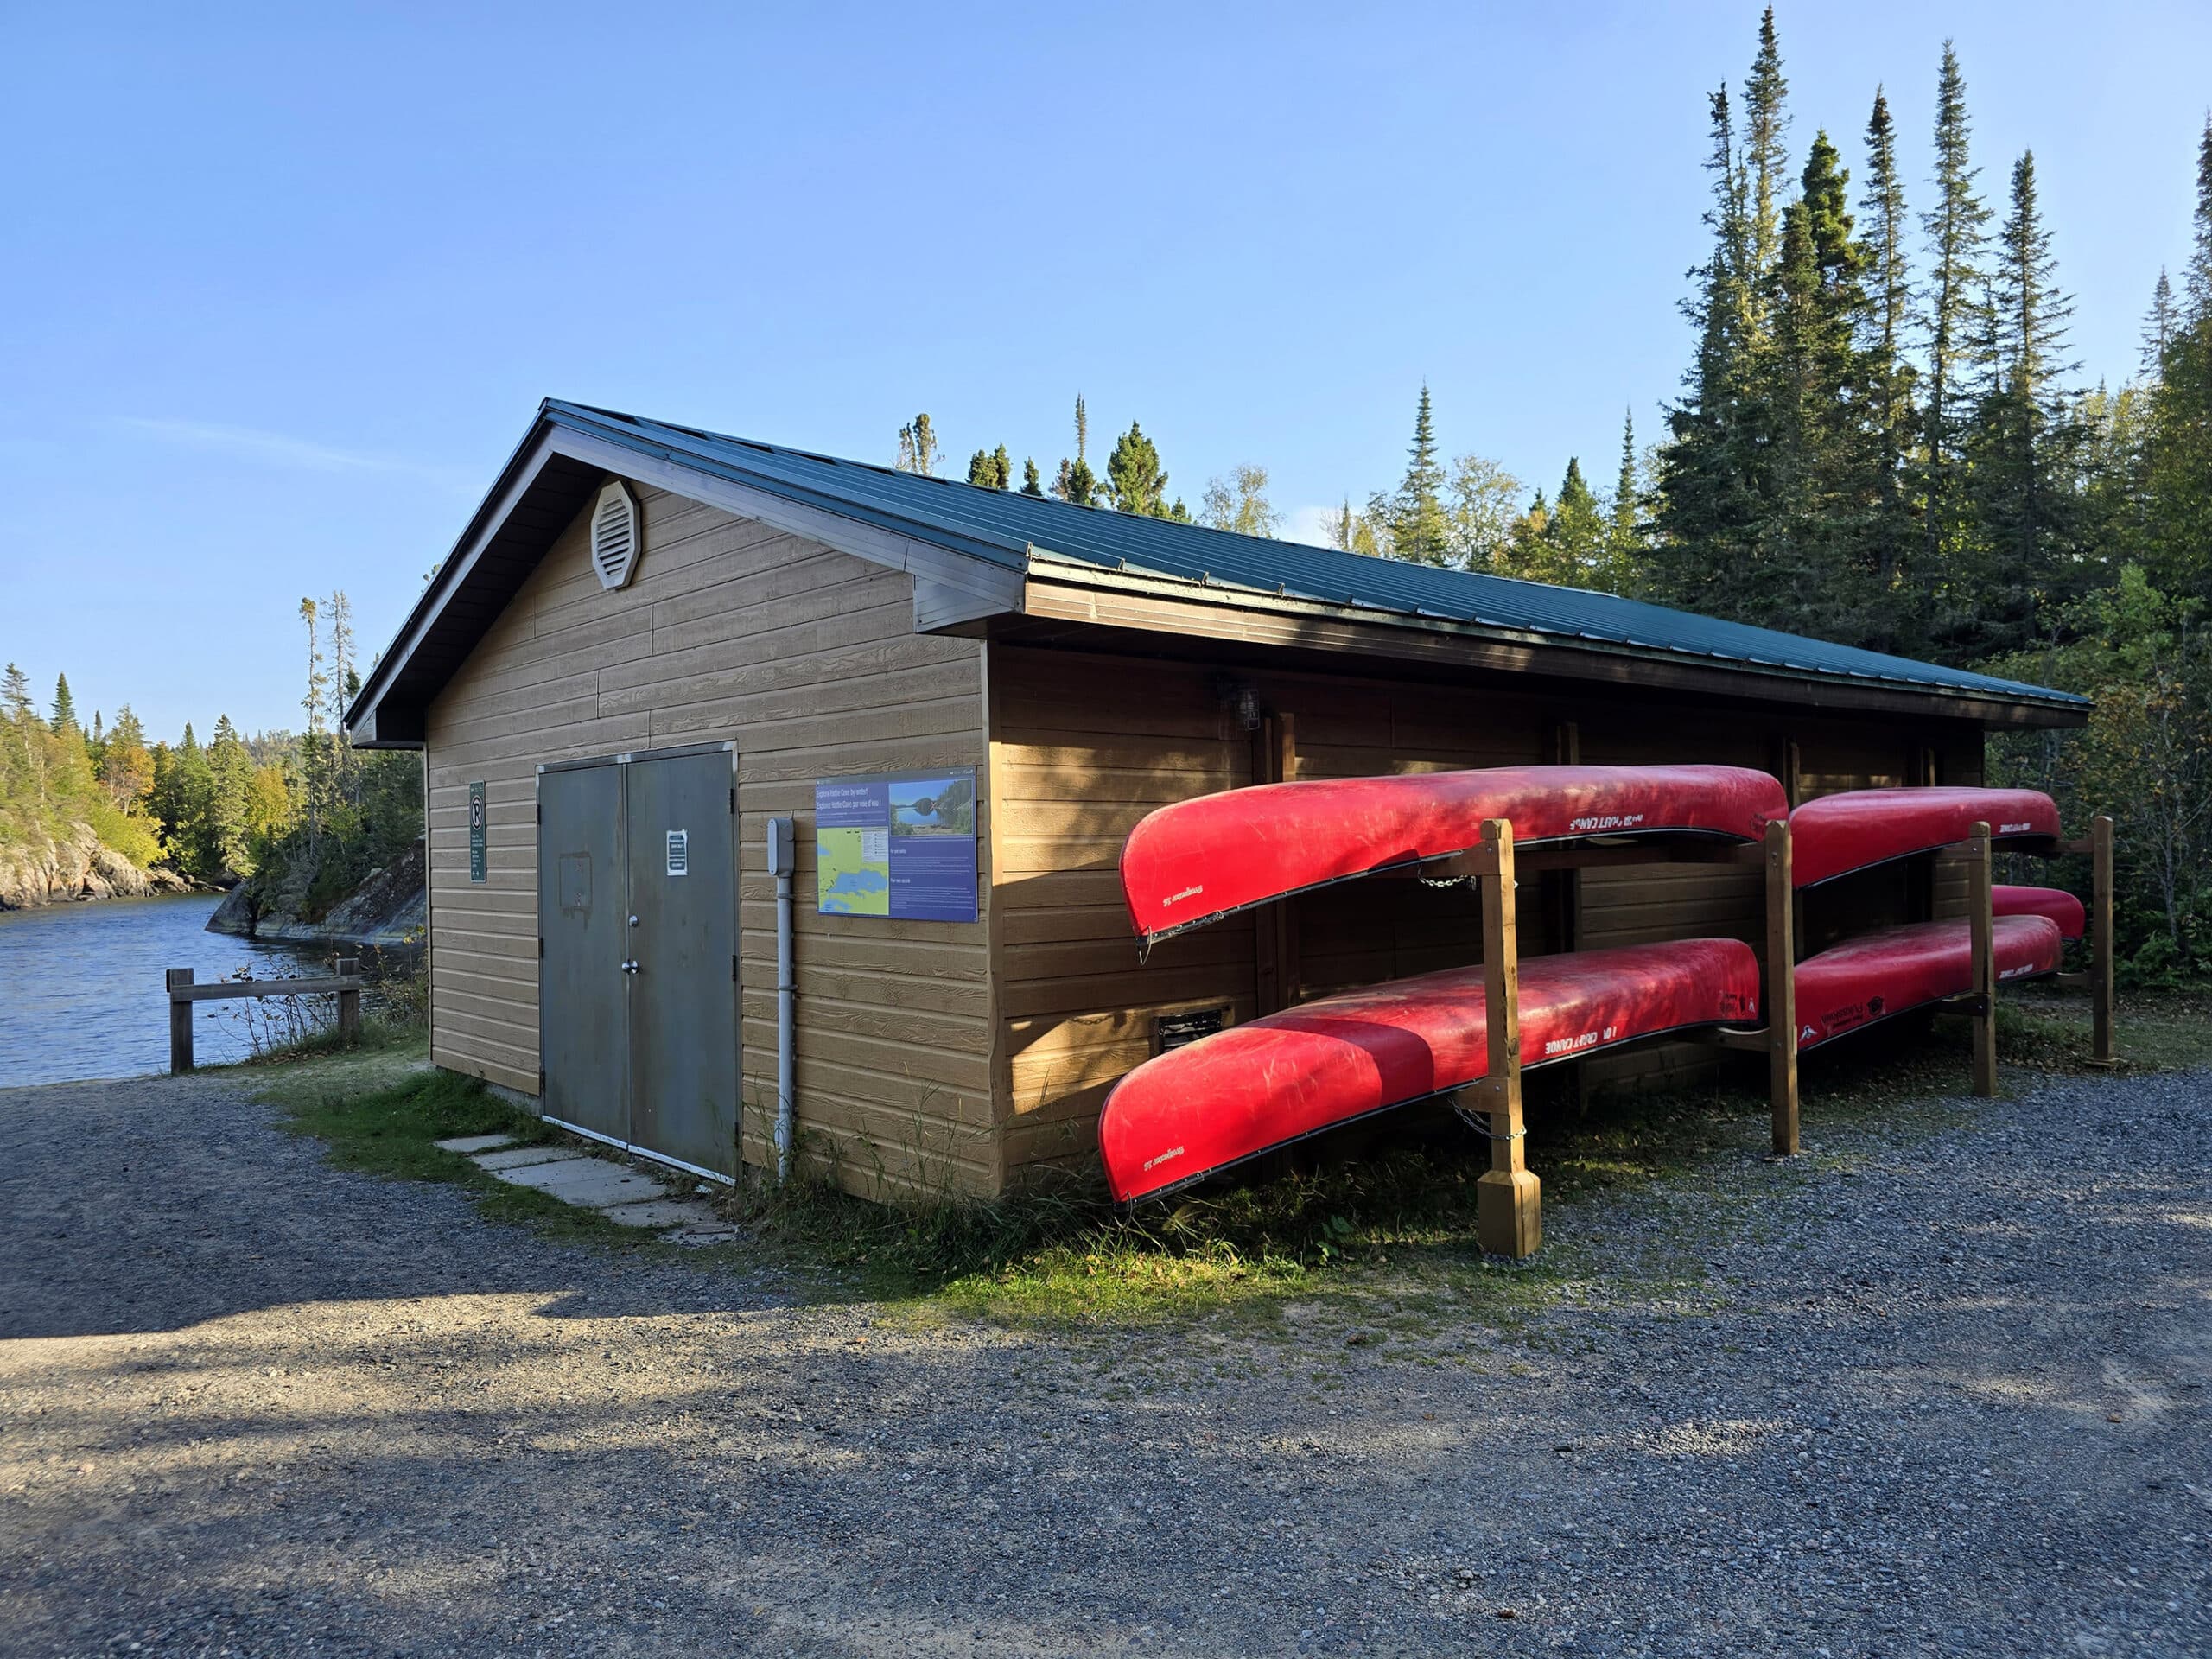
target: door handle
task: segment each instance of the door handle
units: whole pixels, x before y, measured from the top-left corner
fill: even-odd
[[[634,975],[639,971],[639,963],[634,960],[626,960],[620,966],[620,971],[626,974]]]

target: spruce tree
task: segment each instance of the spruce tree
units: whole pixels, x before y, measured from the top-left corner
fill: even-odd
[[[1744,174],[1733,132],[1728,93],[1724,86],[1709,97],[1711,204],[1703,218],[1713,234],[1711,251],[1694,273],[1699,287],[1682,308],[1698,334],[1697,354],[1685,377],[1687,395],[1668,410],[1669,442],[1661,453],[1656,515],[1656,543],[1650,550],[1647,582],[1656,598],[1713,614],[1732,614],[1751,565],[1751,550],[1745,528],[1758,509],[1763,481],[1759,448],[1746,429],[1744,406],[1750,392],[1753,336],[1748,214]]]
[[[1898,591],[1904,583],[1916,533],[1904,471],[1916,441],[1917,416],[1914,405],[1915,372],[1905,353],[1912,315],[1912,289],[1906,244],[1907,206],[1897,154],[1894,126],[1884,92],[1878,87],[1865,136],[1867,152],[1866,188],[1861,198],[1869,303],[1861,314],[1861,365],[1873,442],[1872,463],[1876,493],[1866,540],[1872,563],[1872,602],[1881,609],[1885,632],[1893,639],[1901,634]]]
[[[1587,588],[1603,577],[1608,530],[1606,520],[1574,457],[1570,457],[1555,505],[1551,509],[1541,532],[1548,556],[1540,579],[1564,585]]]
[[[2141,334],[2142,346],[2139,372],[2145,384],[2155,384],[2162,376],[2164,358],[2174,338],[2178,324],[2178,314],[2167,270],[2162,268],[2154,286],[2152,297]]]
[[[208,857],[219,874],[241,875],[251,874],[253,867],[249,817],[249,798],[254,771],[252,761],[227,715],[219,716],[207,753],[210,778],[205,836]]]
[[[1141,433],[1140,423],[1134,422],[1128,432],[1117,439],[1108,458],[1106,490],[1113,505],[1121,512],[1150,517],[1167,518],[1174,516],[1166,497],[1167,476],[1161,468],[1156,445]]]
[[[1971,605],[1960,604],[1958,649],[1974,656],[2020,648],[2037,638],[2039,614],[2076,598],[2079,505],[2074,488],[2084,435],[2075,416],[2075,398],[2061,382],[2075,365],[2064,359],[2065,322],[2073,307],[2057,286],[2050,234],[2041,215],[2033,155],[2022,155],[2012,173],[2009,211],[2000,229],[1992,285],[1990,378],[1977,413],[1969,453],[1975,537],[1962,565],[1972,576]]]
[[[51,728],[57,734],[76,728],[79,724],[72,694],[65,674],[58,675],[50,721]]]
[[[1965,82],[1953,44],[1945,41],[1940,69],[1936,128],[1935,204],[1922,218],[1931,261],[1921,321],[1926,373],[1922,471],[1923,569],[1918,574],[1921,588],[1942,603],[1951,603],[1946,564],[1963,550],[1965,511],[1958,483],[1962,442],[1969,423],[1968,378],[1973,345],[1984,322],[1979,314],[1985,283],[1980,264],[1989,212],[1975,191]]]
[[[1783,73],[1773,10],[1770,4],[1761,16],[1758,48],[1745,88],[1745,158],[1751,193],[1750,249],[1751,271],[1764,276],[1779,256],[1779,209],[1776,197],[1787,181],[1785,132],[1789,123],[1785,107],[1787,84]]]
[[[2212,602],[2212,118],[2208,120],[2199,148],[2193,251],[2183,280],[2181,301],[2152,397],[2144,445],[2144,488],[2146,505],[2145,551],[2152,581],[2162,591],[2186,600]]]
[[[1040,498],[1045,494],[1039,469],[1033,458],[1027,458],[1024,464],[1023,481],[1020,493],[1031,497]]]
[[[2184,275],[2184,289],[2190,319],[2195,324],[2212,319],[2212,115],[2208,115],[2199,144],[2196,201],[2191,256]]]
[[[1601,584],[1609,592],[1625,593],[1637,582],[1643,551],[1640,524],[1641,508],[1638,459],[1636,448],[1632,410],[1624,412],[1621,455],[1614,489],[1609,506],[1605,578]]]
[[[1005,446],[1001,443],[992,453],[979,449],[974,453],[968,467],[967,482],[980,487],[1004,490],[1011,486],[1011,459]]]
[[[1061,459],[1052,493],[1064,501],[1087,506],[1096,504],[1101,486],[1087,461],[1087,413],[1084,398],[1079,393],[1075,401],[1076,457]]]
[[[1420,396],[1414,435],[1409,447],[1409,463],[1395,502],[1391,527],[1394,556],[1410,561],[1439,565],[1449,563],[1449,529],[1441,499],[1445,479],[1434,435],[1431,393],[1424,382]]]

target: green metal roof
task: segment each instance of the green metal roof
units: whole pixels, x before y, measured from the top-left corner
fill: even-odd
[[[994,490],[549,399],[543,418],[646,454],[660,455],[765,492],[1018,571],[1036,551],[1094,566],[1372,611],[1798,674],[2058,705],[2086,706],[2088,700],[2062,691],[1704,616],[1606,594],[1370,556]]]

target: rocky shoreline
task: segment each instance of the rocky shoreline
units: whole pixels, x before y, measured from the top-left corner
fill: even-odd
[[[425,861],[421,842],[385,867],[372,873],[340,902],[314,919],[303,915],[300,893],[251,878],[231,890],[207,924],[207,931],[258,940],[308,944],[342,944],[384,950],[419,946],[426,921]]]
[[[163,868],[143,869],[100,842],[91,826],[81,823],[73,825],[66,841],[46,836],[24,843],[0,847],[0,911],[24,909],[54,904],[103,899],[180,893],[204,890],[172,871]]]

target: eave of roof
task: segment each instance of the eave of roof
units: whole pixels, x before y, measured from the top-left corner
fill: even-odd
[[[418,693],[456,662],[452,639],[410,675],[417,648],[431,639],[448,604],[477,577],[458,631],[465,633],[504,584],[475,570],[475,552],[500,530],[499,514],[531,505],[516,474],[541,441],[567,433],[592,454],[626,453],[813,514],[944,552],[1008,575],[1049,565],[1057,581],[1127,574],[1199,585],[1231,603],[1292,600],[1382,622],[1452,628],[1504,639],[1580,646],[1832,684],[1896,687],[1974,703],[2035,707],[2069,724],[2085,714],[2088,700],[2054,690],[1719,620],[1612,595],[1370,557],[1020,495],[656,422],[551,399],[346,715],[349,729],[372,716],[396,678],[410,674]],[[574,478],[536,505],[540,518],[558,515],[577,486]],[[531,562],[524,544],[499,571]]]

